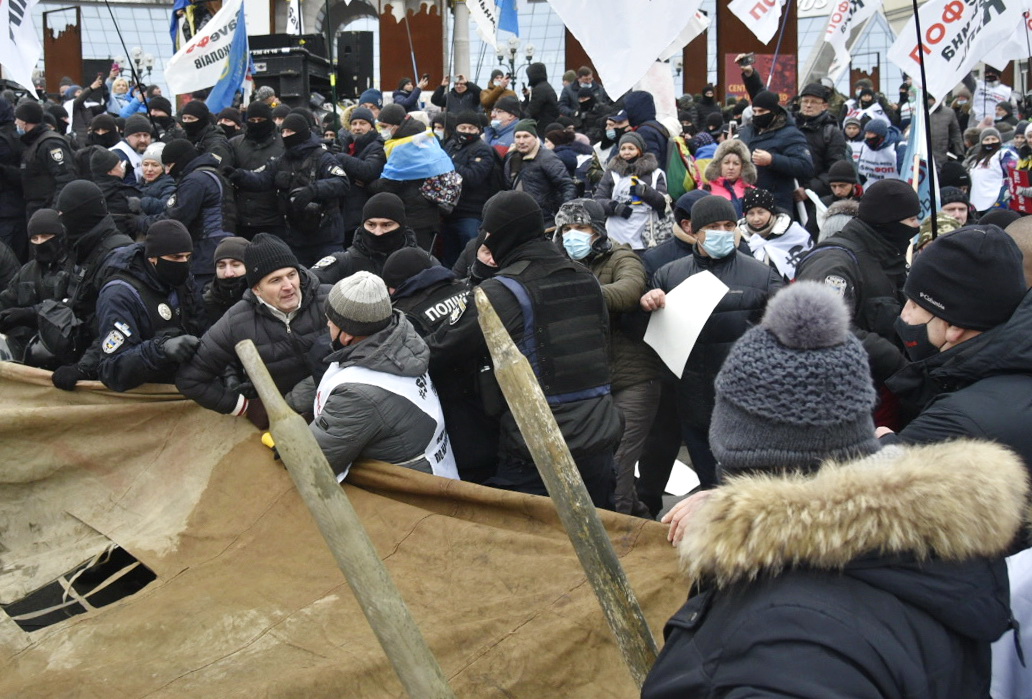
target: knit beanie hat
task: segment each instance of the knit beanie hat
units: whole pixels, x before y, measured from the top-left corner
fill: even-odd
[[[498,267],[503,268],[505,260],[513,250],[525,243],[543,237],[544,233],[544,223],[542,211],[536,200],[531,195],[521,191],[501,191],[490,198],[484,205],[481,229],[489,234],[483,243],[491,252]]]
[[[897,222],[920,214],[920,201],[914,189],[904,181],[897,179],[886,179],[877,181],[866,190],[860,202],[858,218],[866,223],[873,225]]]
[[[873,119],[868,122],[864,128],[864,133],[869,133],[877,135],[880,138],[886,138],[888,131],[888,125],[883,120],[877,119]]]
[[[750,209],[758,207],[777,214],[777,208],[774,196],[770,191],[760,188],[751,188],[746,191],[743,200],[743,212],[748,212]]]
[[[814,470],[827,459],[850,460],[878,452],[871,412],[877,401],[865,349],[849,330],[850,316],[843,300],[833,289],[817,282],[802,281],[785,288],[770,300],[761,324],[747,331],[732,348],[715,381],[715,402],[709,435],[710,445],[724,475],[747,470]]]
[[[956,187],[951,186],[940,188],[940,205],[943,206],[953,203],[958,203],[969,204],[969,199],[967,194],[962,190]]]
[[[149,227],[146,236],[144,249],[146,257],[159,257],[193,251],[193,240],[185,225],[179,221],[171,219],[164,219],[156,222]]]
[[[388,291],[383,279],[367,271],[359,271],[337,282],[330,291],[327,298],[325,311],[327,318],[344,332],[357,337],[369,336],[387,327],[390,323],[392,315],[392,307]]]
[[[263,118],[267,120],[271,120],[273,115],[273,109],[266,103],[259,101],[253,101],[248,104],[246,111],[246,119],[257,118]]]
[[[709,224],[726,221],[737,222],[739,217],[730,201],[719,196],[707,196],[696,201],[692,207],[690,216],[693,231],[699,231]]]
[[[244,263],[244,254],[249,242],[244,238],[235,236],[231,236],[223,239],[216,248],[213,259],[216,262],[223,259],[233,259]]]
[[[517,117],[521,116],[521,110],[519,102],[514,96],[507,95],[498,99],[495,103],[494,108]]]
[[[691,140],[692,145],[697,149],[703,146],[712,144],[715,142],[712,136],[706,132],[700,132],[694,136]]]
[[[370,197],[365,204],[362,211],[362,222],[374,218],[388,219],[397,222],[403,229],[407,223],[406,211],[402,200],[395,194],[388,192],[381,192]]]
[[[220,111],[217,117],[218,121],[225,119],[231,120],[232,121],[239,126],[242,125],[243,121],[241,113],[238,109],[231,107],[227,107]]]
[[[993,127],[989,127],[984,129],[980,132],[979,139],[980,144],[984,143],[986,139],[990,137],[994,137],[999,140],[1001,139],[1001,135],[998,129]]]
[[[768,90],[764,90],[756,94],[753,100],[753,107],[757,107],[765,109],[769,111],[776,111],[781,109],[780,102],[778,95]]]
[[[940,176],[940,186],[971,187],[971,182],[970,175],[962,163],[949,160],[942,165]]]
[[[537,129],[537,122],[533,119],[521,119],[516,125],[514,132],[528,132],[535,136],[538,136]]]
[[[246,277],[248,286],[253,288],[267,275],[279,269],[292,267],[300,270],[300,265],[296,257],[289,247],[277,236],[267,233],[258,233],[247,246],[244,251],[244,261],[246,269]]]
[[[166,145],[165,143],[159,141],[151,144],[144,152],[141,158],[141,161],[152,160],[162,164],[162,155]]]
[[[30,218],[27,224],[27,231],[29,239],[35,235],[54,235],[60,238],[64,238],[65,230],[60,217],[57,211],[53,209],[38,209]]]
[[[94,131],[102,129],[108,132],[117,132],[117,125],[114,118],[109,114],[103,113],[95,116],[89,121],[89,130]]]
[[[35,101],[29,100],[18,105],[15,109],[15,118],[19,119],[24,122],[31,124],[39,124],[43,122],[43,109],[41,104]]]
[[[593,199],[581,198],[566,202],[560,206],[554,220],[557,235],[561,234],[565,225],[580,225],[591,226],[595,233],[604,238],[608,236],[605,211],[601,204]]]
[[[974,225],[961,228],[947,236],[941,237],[915,258],[904,286],[904,292],[909,299],[929,312],[953,325],[970,330],[987,330],[1008,321],[1027,291],[1023,270],[1023,256],[1013,238],[995,225]]]
[[[642,136],[635,132],[627,132],[621,136],[617,144],[621,146],[625,143],[631,143],[638,149],[640,154],[643,155],[646,153],[646,145]]]
[[[843,129],[847,126],[852,124],[862,128],[863,126],[862,121],[858,118],[854,116],[851,116],[844,119],[843,124]]]
[[[162,96],[155,96],[147,99],[147,104],[150,110],[159,110],[171,116],[173,112],[171,102],[166,98]]]
[[[710,195],[710,192],[702,189],[695,189],[680,196],[674,205],[673,211],[676,224],[680,224],[683,220],[687,219],[691,220],[693,207],[696,202],[705,197]]]
[[[200,156],[200,153],[191,142],[185,139],[174,139],[166,145],[161,154],[163,164],[172,166],[170,173],[177,178],[182,175],[183,171],[187,165],[195,159]]]
[[[1006,229],[1013,222],[1021,218],[1021,214],[1011,209],[992,209],[980,217],[976,223],[979,225],[994,225],[1002,229]]]
[[[718,113],[712,113],[707,116],[705,122],[705,129],[707,133],[711,135],[715,133],[719,133],[723,128],[724,124],[724,120],[722,115]]]
[[[378,121],[383,124],[395,126],[400,125],[404,120],[406,116],[405,108],[401,105],[392,103],[384,107],[379,114]]]
[[[211,115],[209,109],[204,101],[195,99],[187,103],[182,110],[181,115],[189,115],[194,116],[200,121],[206,124],[211,122]]]
[[[272,115],[273,119],[277,118],[282,119],[291,113],[291,109],[289,105],[281,104],[272,110]]]
[[[306,141],[311,135],[311,127],[310,122],[306,119],[304,115],[297,113],[290,113],[284,119],[281,126],[281,130],[289,130],[297,134],[301,134]]]
[[[95,147],[89,161],[91,173],[93,177],[97,177],[105,175],[114,167],[117,165],[120,159],[114,152],[101,147]]]
[[[60,212],[69,240],[74,244],[81,236],[89,231],[108,215],[106,203],[103,193],[93,181],[78,179],[72,181],[63,188],[58,196],[56,209]]]
[[[858,180],[855,168],[848,160],[838,160],[831,165],[828,171],[828,183],[843,183],[856,184]]]
[[[418,247],[405,247],[391,253],[387,258],[382,269],[381,276],[388,288],[398,288],[406,281],[421,272],[435,266],[435,262],[427,252]]]
[[[376,119],[371,110],[365,107],[358,107],[352,111],[349,124],[359,120],[363,120],[372,125],[376,124]]]
[[[819,242],[841,231],[849,221],[855,218],[859,208],[859,203],[852,199],[843,199],[832,203],[819,219]]]
[[[139,133],[152,133],[152,128],[150,122],[147,117],[140,114],[135,114],[126,119],[123,135],[127,137]]]

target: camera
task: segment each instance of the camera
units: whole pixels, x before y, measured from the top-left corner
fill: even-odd
[[[754,51],[746,54],[736,61],[738,65],[742,66],[746,66],[755,64],[756,58]]]

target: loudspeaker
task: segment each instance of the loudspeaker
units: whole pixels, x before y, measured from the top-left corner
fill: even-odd
[[[337,81],[338,97],[357,99],[361,93],[373,86],[373,32],[365,31],[341,32],[338,37],[337,56]]]
[[[310,108],[309,102],[312,93],[318,92],[327,97],[331,94],[329,77],[330,73],[328,61],[319,57],[308,56],[300,52],[293,54],[281,54],[254,57],[255,70],[254,81],[256,89],[266,85],[272,87],[282,102],[292,107],[301,107]]]

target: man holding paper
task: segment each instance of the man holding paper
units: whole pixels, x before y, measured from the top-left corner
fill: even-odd
[[[736,212],[730,202],[722,197],[703,197],[693,205],[691,213],[692,228],[697,240],[692,254],[663,266],[653,276],[653,288],[641,297],[640,305],[646,311],[666,310],[652,318],[646,339],[680,378],[677,399],[678,415],[683,439],[703,488],[712,488],[716,483],[716,461],[710,448],[708,434],[714,402],[714,381],[733,343],[761,319],[769,299],[784,285],[775,269],[735,249]],[[681,372],[670,366],[669,355],[665,356],[660,345],[679,344],[682,351],[692,325],[700,326],[693,347],[689,337],[690,352]],[[670,331],[654,332],[654,327],[667,314],[684,314],[684,322],[670,324]],[[710,277],[691,280],[694,275]]]

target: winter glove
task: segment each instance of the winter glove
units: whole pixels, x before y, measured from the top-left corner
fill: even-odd
[[[629,186],[629,193],[631,197],[641,197],[644,189],[645,185],[639,183]]]
[[[244,178],[244,171],[227,166],[224,172],[227,179],[232,184],[237,185],[241,183]]]
[[[291,190],[289,197],[294,207],[299,210],[303,209],[313,201],[315,193],[311,187],[302,187]]]
[[[615,214],[625,219],[629,219],[633,213],[633,209],[631,205],[625,204],[618,204],[615,209]]]
[[[181,336],[170,338],[165,341],[163,345],[165,357],[169,360],[180,364],[186,362],[193,356],[200,344],[200,339],[192,335],[181,335]]]
[[[128,207],[130,212],[136,214],[142,213],[141,200],[137,197],[128,197]]]
[[[292,177],[290,172],[282,170],[279,170],[274,177],[274,183],[277,190],[287,190],[290,186]]]
[[[37,316],[34,307],[23,307],[21,308],[11,308],[0,312],[0,332],[7,332],[13,328],[20,327],[36,327],[37,323]]]
[[[88,377],[79,369],[78,365],[66,365],[60,367],[53,372],[52,377],[52,382],[54,386],[62,390],[69,391],[74,390],[78,381],[86,379]]]

